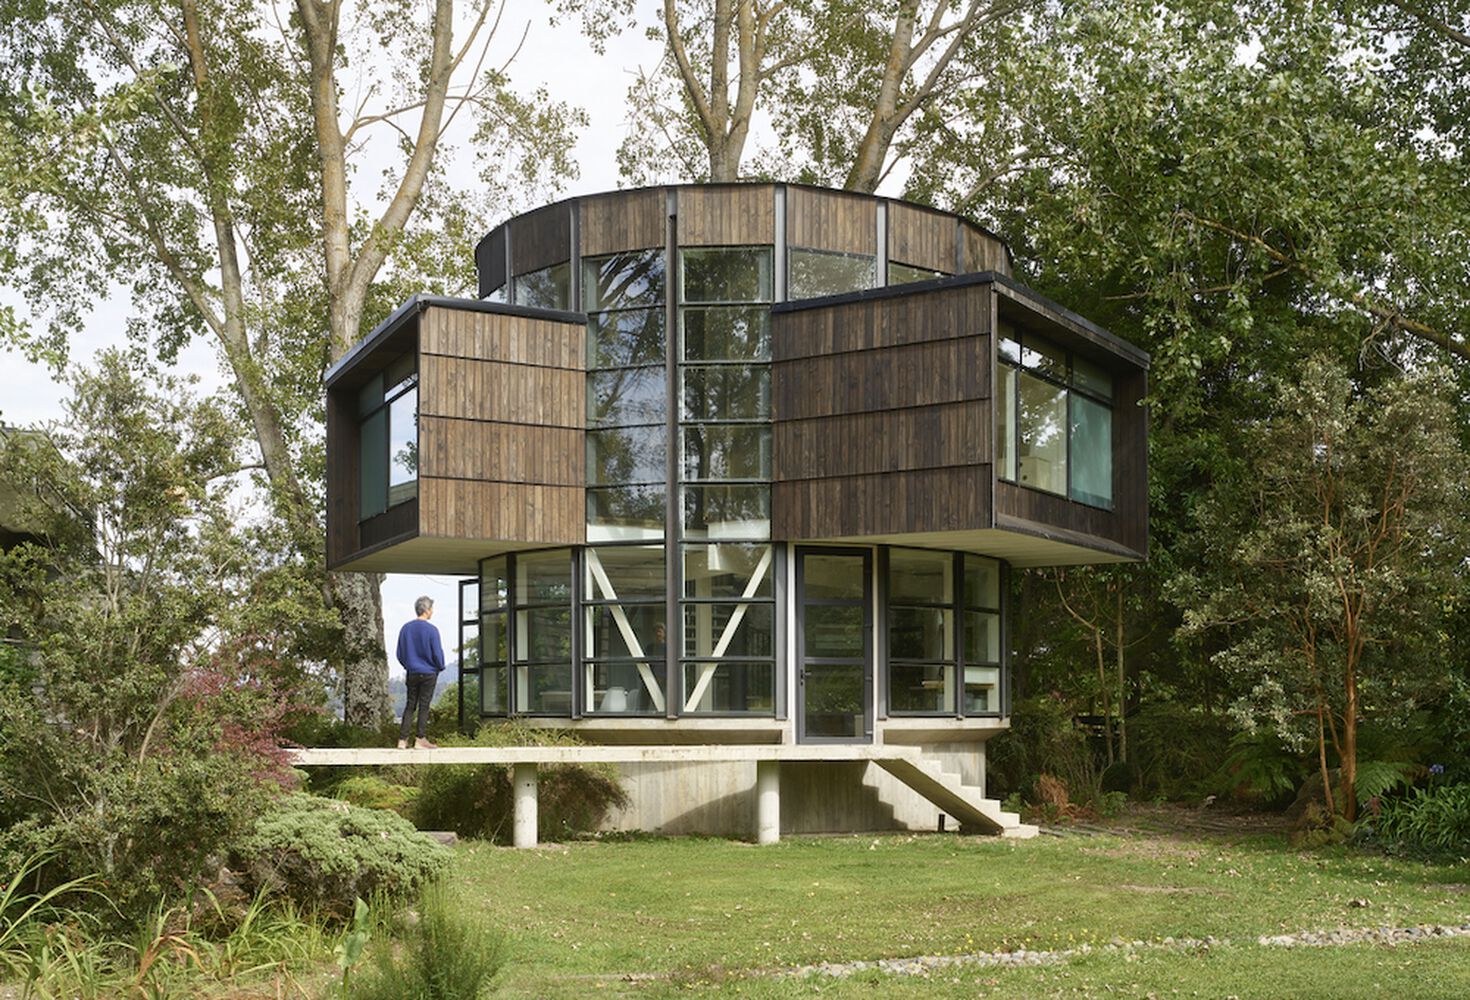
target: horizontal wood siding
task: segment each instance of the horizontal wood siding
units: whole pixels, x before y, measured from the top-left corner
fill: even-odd
[[[499,542],[574,544],[584,537],[585,330],[582,325],[512,316],[437,308],[426,311],[421,322],[419,461],[420,536]]]
[[[514,218],[508,222],[513,275],[520,275],[539,270],[554,264],[569,261],[571,256],[570,228],[570,202],[545,207]]]
[[[876,200],[869,196],[791,186],[787,195],[787,238],[789,246],[874,255],[877,251],[876,230]]]
[[[964,254],[963,271],[968,272],[994,271],[1010,276],[1011,272],[1009,257],[1003,243],[977,227],[965,222],[961,222],[962,246]]]
[[[956,232],[957,220],[955,216],[900,202],[889,202],[887,225],[890,261],[953,274],[958,272],[956,256]]]
[[[656,188],[627,192],[616,192],[584,198],[580,203],[580,227],[583,256],[594,256],[629,250],[657,247],[666,245],[667,205],[665,189]]]
[[[777,538],[801,539],[981,529],[990,526],[991,396],[989,317],[992,298],[987,284],[778,313],[773,324],[773,529]]]
[[[416,499],[399,503],[380,514],[361,522],[360,529],[360,543],[362,549],[367,550],[387,542],[404,539],[416,535],[418,528],[418,503]]]
[[[713,186],[683,187],[678,189],[677,222],[677,241],[682,246],[714,246],[769,245],[774,243],[774,187],[770,185]]]

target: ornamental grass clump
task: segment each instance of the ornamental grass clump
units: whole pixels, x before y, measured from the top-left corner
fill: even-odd
[[[1367,821],[1373,828],[1375,837],[1381,842],[1433,854],[1445,854],[1463,857],[1470,856],[1470,784],[1434,784],[1412,790],[1406,797],[1389,800],[1383,805],[1381,814]]]
[[[380,938],[371,945],[372,962],[347,992],[351,1000],[474,1000],[485,995],[506,959],[503,935],[480,916],[453,905],[445,889],[437,884],[426,887],[415,919],[410,920],[396,942]]]
[[[295,794],[281,800],[277,807],[258,820],[252,833],[237,845],[233,853],[237,865],[257,891],[284,897],[304,906],[341,918],[351,916],[356,898],[378,896],[391,899],[408,897],[441,874],[449,861],[449,850],[395,814],[304,794]]]

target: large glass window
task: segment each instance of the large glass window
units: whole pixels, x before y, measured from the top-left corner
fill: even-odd
[[[1001,669],[1002,661],[1000,564],[994,560],[967,554],[964,558],[963,613],[962,629],[963,695],[962,707],[965,714],[996,715],[1002,713],[1001,690]]]
[[[571,267],[569,262],[562,262],[543,269],[516,276],[514,280],[514,296],[515,304],[524,306],[563,310],[569,308]]]
[[[480,711],[482,715],[506,715],[509,704],[509,627],[510,583],[508,573],[508,557],[500,556],[482,561],[480,568],[480,686]]]
[[[513,558],[513,638],[512,659],[515,708],[519,713],[570,716],[572,708],[572,604],[571,551],[562,549],[539,552],[517,553]]]
[[[722,544],[686,544],[683,548],[682,650],[683,713],[713,713],[773,713],[775,688],[775,620],[773,547],[768,544],[730,543]]]
[[[888,550],[887,634],[888,638],[888,709],[893,715],[999,714],[1000,708],[1001,646],[1000,563],[988,558],[954,553],[892,548]]]
[[[587,383],[587,417],[589,429],[586,446],[588,540],[593,542],[643,538],[663,540],[666,510],[668,389],[666,366],[666,280],[664,250],[650,249],[583,259],[582,264],[582,306],[588,314]]]
[[[665,713],[667,629],[665,621],[665,557],[663,544],[589,547],[583,551],[583,623],[582,704],[587,714],[632,715]]]
[[[1111,421],[1112,377],[1096,363],[1066,351],[1050,341],[1001,323],[998,351],[996,422],[996,464],[999,477],[1099,507],[1112,507],[1112,426]]]
[[[948,276],[947,272],[935,270],[898,262],[890,262],[888,269],[888,286],[898,285],[936,279]]]
[[[847,293],[872,288],[875,283],[875,258],[870,255],[842,253],[793,247],[789,252],[789,286],[791,299],[802,299]]]
[[[360,517],[366,519],[418,496],[418,413],[416,356],[411,352],[398,358],[363,386],[358,395],[360,494]]]

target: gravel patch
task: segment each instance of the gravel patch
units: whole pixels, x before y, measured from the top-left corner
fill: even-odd
[[[1057,965],[1075,958],[1096,953],[1178,953],[1199,954],[1221,946],[1252,944],[1268,947],[1326,947],[1359,944],[1397,945],[1452,938],[1470,938],[1470,919],[1461,924],[1425,924],[1406,927],[1370,927],[1298,932],[1293,934],[1265,935],[1253,939],[1189,938],[1166,937],[1157,941],[1115,939],[1104,945],[1083,944],[1072,948],[983,952],[846,962],[828,962],[771,970],[755,974],[791,977],[818,975],[841,978],[869,970],[895,976],[923,976],[952,967],[1009,968]]]

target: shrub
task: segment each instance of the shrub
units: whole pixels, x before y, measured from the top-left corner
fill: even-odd
[[[443,886],[431,885],[424,890],[416,921],[408,925],[397,950],[381,939],[373,952],[373,963],[349,992],[353,1000],[474,1000],[484,994],[505,961],[504,937],[481,919],[453,906]]]
[[[1160,795],[1170,799],[1194,797],[1207,790],[1218,761],[1220,748],[1228,742],[1231,734],[1227,723],[1221,715],[1203,710],[1170,703],[1157,703],[1144,706],[1128,718],[1128,739],[1132,759],[1139,769],[1141,793],[1149,796]]]
[[[390,898],[406,897],[442,872],[448,862],[448,850],[394,813],[352,806],[347,803],[298,793],[282,799],[274,809],[258,820],[252,833],[236,846],[232,856],[257,891],[283,896],[338,917],[351,915],[356,898],[378,894]]]
[[[1230,740],[1228,755],[1209,782],[1216,792],[1238,800],[1278,806],[1289,803],[1310,770],[1303,756],[1290,750],[1275,733],[1263,729],[1255,732],[1241,732]]]
[[[1470,856],[1470,783],[1433,786],[1415,789],[1407,797],[1389,800],[1384,804],[1380,815],[1367,821],[1380,841],[1429,852]]]
[[[994,794],[1002,796],[1012,792],[1031,792],[1042,773],[1060,777],[1064,787],[1086,799],[1095,797],[1098,781],[1097,769],[1084,732],[1076,727],[1069,706],[1059,698],[1044,696],[1019,700],[1013,708],[1010,729],[990,741],[987,748],[987,784]]]
[[[371,775],[354,775],[336,784],[331,797],[337,798],[359,807],[392,811],[406,818],[411,818],[414,801],[419,793],[418,787],[392,783],[380,777]]]
[[[514,799],[508,765],[446,765],[422,769],[419,794],[413,808],[414,819],[421,828],[452,830],[462,836],[497,841],[509,840]],[[594,831],[609,809],[624,805],[627,801],[612,765],[551,765],[538,768],[538,837],[547,840]],[[492,746],[555,746],[578,745],[573,737],[516,723],[503,723],[482,727],[471,745]]]

